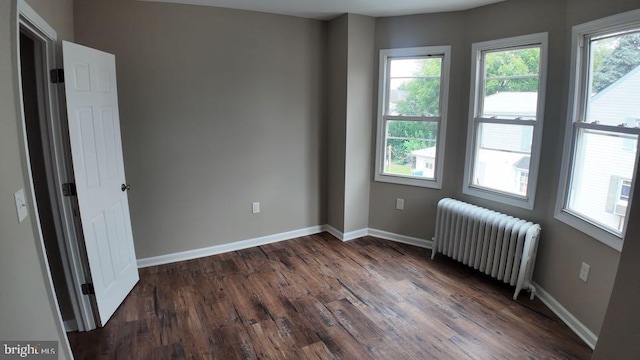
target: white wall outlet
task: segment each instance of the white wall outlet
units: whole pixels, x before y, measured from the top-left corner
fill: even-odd
[[[28,210],[26,202],[26,198],[25,194],[24,189],[19,189],[14,195],[17,213],[19,222],[21,222],[26,218],[28,214]]]
[[[404,199],[400,198],[397,198],[396,201],[396,209],[399,210],[404,210]]]
[[[258,202],[253,202],[252,205],[252,213],[255,214],[260,213],[260,203]]]
[[[582,281],[587,282],[588,277],[590,269],[590,265],[587,264],[583,262],[580,270],[579,277]]]

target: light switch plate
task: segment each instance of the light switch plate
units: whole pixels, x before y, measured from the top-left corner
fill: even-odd
[[[588,277],[589,275],[590,267],[591,266],[586,263],[583,262],[580,270],[579,277],[582,281],[587,282]]]
[[[19,222],[21,222],[26,218],[28,214],[28,210],[26,202],[26,198],[25,194],[24,189],[21,189],[14,194],[14,195],[17,213]]]
[[[252,205],[252,213],[255,214],[260,213],[260,203],[258,202],[253,202]]]

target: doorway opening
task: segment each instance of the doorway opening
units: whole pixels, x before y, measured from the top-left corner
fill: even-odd
[[[57,35],[53,29],[22,0],[17,0],[16,40],[18,85],[22,120],[23,141],[35,215],[42,254],[40,260],[50,276],[52,301],[56,304],[65,331],[84,331],[96,328],[95,308],[92,296],[83,296],[81,285],[90,278],[82,241],[82,234],[74,217],[78,213],[74,198],[64,196],[62,189],[67,180],[72,178],[68,149],[65,145],[65,124],[60,120],[57,91],[57,84],[52,83],[49,70],[55,68],[55,47]]]
[[[47,291],[61,325],[60,329],[86,331],[105,325],[139,280],[130,218],[127,192],[131,188],[126,183],[120,133],[115,64],[115,55],[66,41],[56,42],[57,33],[22,0],[15,0],[17,5],[16,43],[17,77],[24,155],[34,215],[42,269],[49,283]],[[65,92],[67,121],[59,121],[57,90]],[[64,69],[55,69],[55,45],[61,45]]]
[[[61,253],[51,198],[53,194],[50,192],[46,166],[46,132],[43,128],[46,122],[42,109],[44,108],[42,101],[44,97],[42,86],[38,86],[45,79],[39,79],[41,72],[37,71],[42,53],[42,45],[28,33],[25,29],[21,29],[19,37],[21,77],[24,118],[27,136],[27,145],[34,188],[34,192],[47,257],[60,312],[67,332],[78,330],[63,264],[63,257]]]

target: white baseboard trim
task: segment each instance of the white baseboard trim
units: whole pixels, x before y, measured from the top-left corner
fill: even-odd
[[[361,229],[348,232],[344,233],[328,224],[324,226],[324,230],[328,232],[335,237],[344,242],[352,240],[363,237],[368,235],[368,229],[366,228]]]
[[[191,250],[147,258],[142,258],[137,260],[138,268],[142,268],[188,260],[234,251],[296,238],[320,233],[326,230],[325,225],[320,225],[276,234],[250,239],[210,247]]]
[[[344,241],[344,234],[335,228],[330,225],[324,225],[324,230],[332,235],[342,241]]]
[[[64,329],[65,327],[65,332],[69,332],[78,331],[78,326],[76,321],[75,319],[73,320],[69,320],[63,321]]]
[[[325,230],[335,237],[343,241],[348,241],[365,236],[371,236],[406,244],[412,245],[424,248],[431,249],[433,246],[433,241],[419,238],[402,235],[377,229],[367,228],[349,232],[343,233],[329,225],[325,225]]]
[[[368,235],[405,244],[413,245],[419,247],[430,249],[434,248],[433,247],[433,241],[419,238],[402,235],[381,230],[369,228],[368,231]]]
[[[431,249],[433,242],[428,240],[397,234],[381,230],[366,228],[343,233],[329,225],[319,225],[306,228],[236,242],[169,254],[152,257],[137,259],[138,268],[143,268],[199,258],[229,252],[240,250],[272,243],[320,233],[325,231],[342,241],[348,241],[368,235],[397,242],[416,246]]]
[[[595,349],[598,338],[594,333],[581,322],[536,282],[532,282],[536,289],[536,294],[545,305],[553,312],[577,335],[592,349]]]
[[[348,241],[363,237],[368,235],[368,228],[363,228],[365,229],[361,229],[348,232],[344,233],[343,236],[342,241]]]

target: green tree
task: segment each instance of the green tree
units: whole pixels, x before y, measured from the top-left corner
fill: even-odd
[[[613,50],[608,53],[606,45],[599,46],[601,40],[595,45],[594,58],[592,91],[596,93],[602,90],[622,77],[638,66],[640,65],[640,33],[634,33],[623,35],[617,38],[617,44]]]
[[[485,97],[500,92],[537,92],[538,88],[539,58],[540,52],[539,47],[487,53],[485,57]]]
[[[406,95],[404,98],[396,103],[396,110],[399,114],[407,116],[439,116],[440,85],[441,67],[442,62],[441,58],[422,59],[419,69],[413,75],[415,78],[404,83],[397,89]]]

